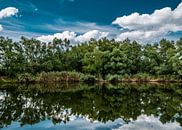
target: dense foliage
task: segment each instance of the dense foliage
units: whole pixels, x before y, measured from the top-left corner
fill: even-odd
[[[133,75],[143,73],[151,75],[175,75],[179,76],[182,75],[182,38],[176,42],[163,39],[159,43],[145,44],[141,44],[135,41],[131,42],[131,41],[127,39],[123,41],[118,42],[114,40],[109,40],[105,38],[97,41],[93,39],[86,43],[82,43],[74,45],[68,40],[55,39],[50,43],[43,43],[35,39],[29,39],[22,37],[19,42],[15,42],[8,38],[0,37],[0,76],[7,76],[11,77],[27,73],[34,75],[38,73],[45,72],[60,71],[73,71],[90,74],[95,76],[104,78],[108,75]]]

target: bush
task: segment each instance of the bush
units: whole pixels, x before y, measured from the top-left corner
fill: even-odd
[[[96,79],[95,76],[87,74],[88,75],[83,75],[82,73],[80,80],[86,83],[95,83]]]
[[[106,80],[112,83],[115,83],[120,81],[121,80],[121,76],[119,75],[110,75],[110,74],[106,76]]]
[[[68,79],[66,80],[74,82],[79,82],[82,74],[77,72],[68,72]]]
[[[35,82],[36,81],[34,76],[28,73],[24,73],[26,74],[19,74],[18,77],[18,82],[26,82],[24,83]]]
[[[139,73],[137,74],[136,74],[132,77],[137,81],[142,82],[145,81],[143,82],[148,81],[152,78],[148,75],[149,74],[144,73]]]
[[[61,72],[49,72],[47,73],[43,72],[40,74],[39,74],[38,78],[39,76],[39,81],[48,82],[58,82],[62,81],[75,82],[79,82],[81,74],[82,73],[72,72],[68,72],[65,71]]]

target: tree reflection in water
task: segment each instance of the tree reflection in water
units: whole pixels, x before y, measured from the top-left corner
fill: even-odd
[[[97,120],[101,122],[106,122],[109,120],[113,121],[121,117],[125,122],[129,122],[132,120],[136,120],[139,116],[144,114],[149,116],[153,115],[159,118],[162,123],[173,122],[179,122],[182,126],[182,90],[181,85],[177,84],[169,84],[171,85],[163,84],[125,84],[109,85],[111,84],[103,85],[95,85],[91,86],[80,84],[76,84],[72,85],[64,84],[46,85],[37,84],[33,85],[0,85],[0,126],[1,128],[11,124],[13,121],[19,122],[21,126],[28,124],[34,124],[47,119],[51,119],[54,124],[62,122],[67,123],[73,115],[78,117],[82,117],[87,118],[91,121]]]

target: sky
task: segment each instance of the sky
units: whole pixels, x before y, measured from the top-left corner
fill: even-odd
[[[56,37],[62,39],[66,38],[74,42],[83,42],[87,41],[91,38],[99,39],[105,37],[112,38],[118,41],[121,41],[127,38],[134,40],[140,41],[145,43],[158,41],[163,38],[166,38],[172,40],[176,40],[182,37],[182,0],[113,0],[0,0],[0,35],[9,37],[15,40],[19,40],[21,36],[24,36],[30,38],[32,37],[44,42],[48,42],[52,41]]]

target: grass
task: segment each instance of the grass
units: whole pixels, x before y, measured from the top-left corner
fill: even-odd
[[[131,75],[132,76],[126,75],[107,75],[106,77],[106,81],[113,83],[118,82],[182,82],[182,78],[180,76],[174,75],[161,75],[153,76],[148,74],[142,73],[137,73],[139,74]]]
[[[50,72],[46,73],[44,72],[37,75],[37,81],[42,82],[59,82],[63,81],[70,82],[79,82],[80,80],[80,78],[82,74],[77,72],[68,72],[65,71],[61,72]]]
[[[93,75],[80,73],[74,71],[72,72],[62,71],[64,72],[43,72],[39,74],[35,75],[29,74],[30,73],[20,74],[13,78],[4,77],[0,77],[0,83],[10,83],[14,82],[27,83],[40,82],[45,83],[64,82],[69,82],[73,83],[78,82],[92,83],[99,82],[108,82],[112,83],[127,82],[182,82],[182,78],[180,76],[174,75],[160,75],[154,76],[147,74],[143,73],[139,73],[135,75],[129,76],[131,75],[116,75],[118,74],[112,75],[107,75],[105,80],[102,79]]]

